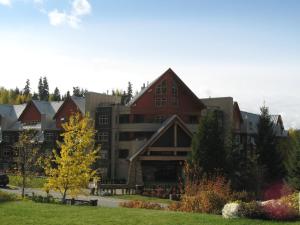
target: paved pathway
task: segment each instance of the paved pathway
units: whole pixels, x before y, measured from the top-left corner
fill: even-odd
[[[98,200],[98,206],[105,207],[114,208],[119,207],[119,204],[123,202],[126,202],[126,200],[117,199],[106,197],[83,195],[79,195],[76,199],[81,200]],[[46,196],[46,192],[42,190],[38,189],[26,188],[25,193],[31,196],[33,192],[37,195]],[[4,191],[8,193],[19,194],[21,194],[21,188],[16,188],[12,189],[8,188],[0,188],[1,191]],[[50,194],[51,195],[55,198],[61,198],[61,194],[60,193],[51,191]],[[71,196],[67,196],[67,198],[71,198]]]

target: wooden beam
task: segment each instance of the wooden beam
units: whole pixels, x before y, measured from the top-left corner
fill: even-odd
[[[140,156],[139,159],[143,161],[185,161],[187,158],[187,156]]]
[[[177,126],[178,126],[176,122],[174,125],[174,146],[177,147],[178,146],[177,133]]]
[[[150,147],[146,150],[148,151],[157,152],[171,152],[169,151],[174,152],[172,151],[181,152],[190,152],[191,150],[191,148],[189,147]]]

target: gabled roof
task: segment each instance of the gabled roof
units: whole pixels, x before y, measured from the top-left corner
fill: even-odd
[[[240,122],[243,122],[243,117],[239,107],[238,102],[235,101],[233,105],[234,109],[236,109],[239,114],[240,120]]]
[[[31,100],[26,106],[26,108],[29,107],[30,104],[33,104],[42,116],[42,114],[49,116],[51,118],[55,115],[57,111],[63,103],[63,101],[52,102],[36,100]],[[20,118],[24,112],[26,110],[23,110],[21,114],[20,112],[18,118]]]
[[[66,104],[67,100],[72,100],[73,103],[74,101],[74,103],[78,108],[83,115],[85,115],[85,102],[86,102],[84,97],[83,97],[72,96],[68,98],[64,101],[63,102],[56,111],[56,112],[53,117],[55,119],[57,115],[62,109],[65,104]]]
[[[259,131],[257,131],[257,126],[259,122],[260,116],[259,114],[252,113],[241,111],[242,116],[244,120],[243,128],[242,128],[244,132],[249,133],[255,134]],[[270,115],[272,123],[274,124],[274,130],[277,136],[286,136],[287,132],[284,129],[284,127],[281,115]],[[251,123],[252,124],[252,128],[253,129],[249,130],[250,129],[249,124]]]
[[[130,106],[133,105],[148,91],[164,76],[168,74],[172,76],[186,89],[199,104],[204,108],[206,108],[206,107],[196,95],[191,90],[179,77],[170,67],[167,71],[166,71],[142,90],[135,96],[134,97],[129,103]]]
[[[11,120],[17,120],[18,118],[24,110],[26,106],[26,104],[18,105],[6,105],[2,104],[1,106],[0,104],[0,115],[3,117],[5,117]]]
[[[80,97],[72,96],[71,98],[73,101],[77,106],[83,115],[84,113],[85,115],[85,102],[86,102],[84,97]]]
[[[151,146],[160,136],[163,133],[175,123],[176,120],[181,127],[191,138],[193,135],[189,129],[187,128],[185,124],[179,116],[175,115],[173,115],[164,122],[161,126],[152,136],[134,155],[129,158],[129,161],[133,161],[134,159],[145,151],[147,147]]]

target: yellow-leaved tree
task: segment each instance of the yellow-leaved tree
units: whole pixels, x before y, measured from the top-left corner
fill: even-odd
[[[64,131],[61,135],[63,138],[63,142],[57,142],[60,150],[59,154],[55,149],[53,153],[52,157],[46,160],[45,171],[47,177],[47,181],[45,185],[45,190],[52,190],[60,192],[62,196],[62,202],[65,203],[67,194],[69,194],[74,197],[80,193],[82,189],[87,187],[90,179],[96,176],[96,171],[91,167],[97,159],[100,148],[95,147],[95,142],[94,138],[95,134],[94,123],[89,116],[90,115],[82,116],[78,113],[71,116],[68,122],[67,122],[62,125]]]

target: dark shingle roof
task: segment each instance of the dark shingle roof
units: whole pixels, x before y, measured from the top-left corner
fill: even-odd
[[[32,100],[33,103],[41,114],[45,114],[51,117],[52,118],[55,114],[59,108],[63,103],[63,101],[54,102],[42,101],[36,100]]]
[[[85,99],[84,97],[80,97],[72,96],[71,98],[73,101],[77,106],[83,115],[85,114]]]

